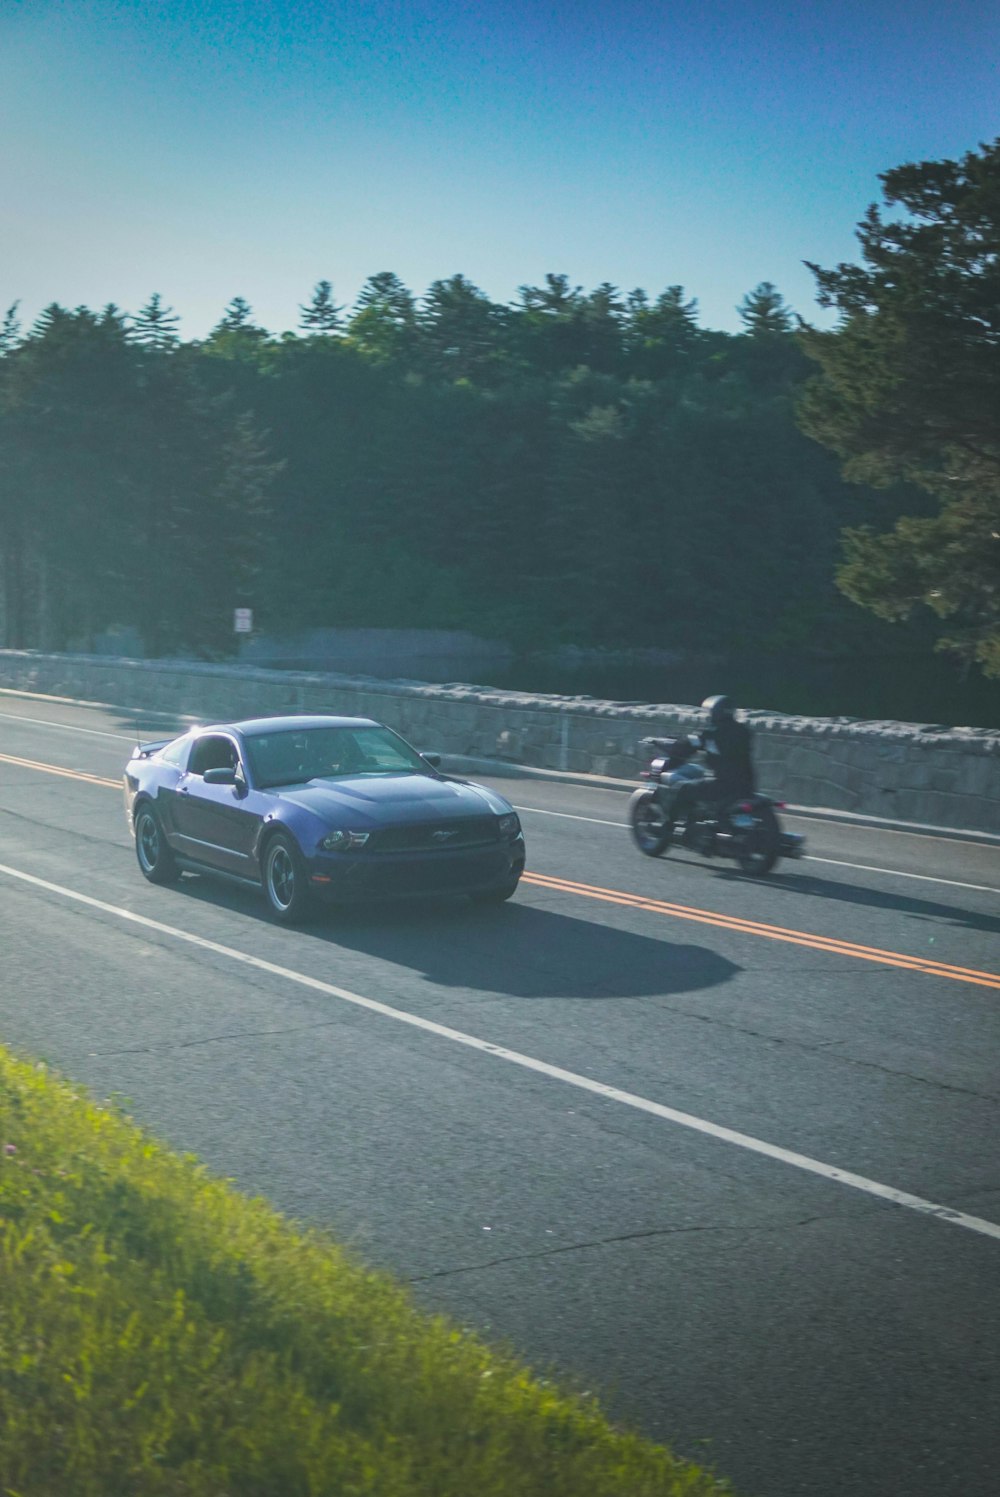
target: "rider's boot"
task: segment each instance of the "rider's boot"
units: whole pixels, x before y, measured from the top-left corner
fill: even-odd
[[[697,824],[693,831],[692,845],[697,852],[704,856],[711,856],[714,851],[715,837],[717,825],[714,821],[704,821]]]

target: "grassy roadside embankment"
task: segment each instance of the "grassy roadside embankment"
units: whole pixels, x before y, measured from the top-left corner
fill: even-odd
[[[298,1230],[262,1200],[250,1199],[155,1141],[116,1111],[0,1048],[0,1492],[9,1497],[307,1497],[716,1497],[730,1488],[637,1436],[616,1431],[590,1399],[560,1390],[442,1319],[418,1314],[403,1287],[362,1267],[319,1232]]]

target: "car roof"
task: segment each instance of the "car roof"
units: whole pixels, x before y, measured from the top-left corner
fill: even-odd
[[[234,731],[244,736],[253,736],[268,733],[314,728],[383,726],[375,720],[369,718],[326,715],[287,715],[246,720],[232,723],[206,724],[194,730],[199,734],[207,732]]]

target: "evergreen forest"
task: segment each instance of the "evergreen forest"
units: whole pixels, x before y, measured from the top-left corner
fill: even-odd
[[[998,145],[958,163],[928,163],[883,175],[887,203],[905,205],[917,227],[901,230],[871,210],[858,235],[869,267],[814,268],[820,304],[840,310],[840,327],[824,334],[797,318],[774,285],[764,281],[742,299],[738,334],[705,329],[683,286],[624,294],[607,282],[588,292],[557,273],[500,306],[460,273],[436,282],[419,298],[391,271],[371,275],[351,309],[338,305],[330,281],[318,281],[294,331],[269,332],[236,295],[206,339],[182,341],[177,313],[155,292],[137,313],[52,304],[25,330],[13,304],[0,327],[0,644],[17,649],[88,650],[110,630],[139,640],[143,655],[219,659],[235,653],[234,608],[253,608],[256,628],[278,637],[317,627],[466,629],[525,654],[558,647],[676,651],[679,657],[791,659],[796,676],[818,660],[858,661],[888,652],[927,663],[936,641],[966,671],[1000,674],[996,538],[996,366],[981,359],[984,272],[980,204],[998,178]],[[962,364],[978,402],[948,403]],[[949,267],[952,302],[942,298],[942,265]],[[942,638],[934,613],[959,625]]]
[[[497,306],[460,274],[436,283],[418,300],[391,272],[371,276],[350,314],[336,305],[329,282],[319,282],[295,332],[276,336],[255,323],[251,306],[237,296],[206,340],[181,342],[176,314],[155,294],[138,314],[51,305],[25,333],[12,307],[3,326],[0,365],[0,546],[2,550],[3,642],[8,648],[85,649],[108,627],[133,626],[150,656],[187,652],[208,659],[233,651],[233,608],[251,606],[260,628],[280,632],[318,626],[463,628],[525,648],[554,643],[717,649],[731,647],[858,650],[873,626],[834,586],[840,531],[851,524],[892,520],[914,498],[844,483],[835,457],[799,431],[793,409],[811,369],[780,294],[767,283],[746,296],[736,336],[700,328],[695,301],[674,285],[655,298],[603,285],[587,294],[559,274],[521,292],[516,306]]]

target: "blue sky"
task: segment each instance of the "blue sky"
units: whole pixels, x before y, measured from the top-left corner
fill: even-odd
[[[316,281],[329,278],[339,302],[351,305],[367,275],[393,269],[418,296],[435,280],[461,271],[499,303],[556,271],[588,289],[603,281],[655,293],[676,282],[698,300],[701,325],[736,331],[738,302],[758,281],[771,280],[800,314],[822,322],[805,258],[825,265],[856,257],[855,225],[879,192],[878,173],[904,161],[958,156],[1000,133],[1000,7],[995,0],[845,0],[563,1],[431,0],[0,0],[0,310],[19,298],[28,323],[48,301],[136,309],[156,290],[181,314],[183,337],[203,337],[235,294],[248,299],[259,322],[276,332],[294,327]]]

